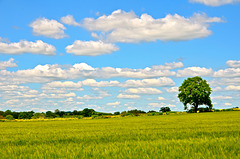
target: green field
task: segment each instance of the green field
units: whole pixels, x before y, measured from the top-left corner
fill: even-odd
[[[240,158],[240,111],[232,111],[230,112],[223,112],[173,115],[151,116],[129,117],[104,119],[61,121],[21,122],[0,122],[0,159],[29,158],[119,158],[196,158],[214,158],[218,159],[227,158]]]

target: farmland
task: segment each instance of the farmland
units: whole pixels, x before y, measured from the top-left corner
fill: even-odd
[[[228,112],[219,112],[207,113],[152,116],[126,117],[105,119],[52,121],[14,122],[0,122],[0,143],[1,147],[0,152],[0,158],[6,159],[11,158],[17,158],[21,159],[30,158],[240,158],[240,123],[240,111],[230,111]]]

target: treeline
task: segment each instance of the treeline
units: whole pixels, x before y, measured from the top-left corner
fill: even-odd
[[[58,117],[62,118],[77,117],[79,118],[84,117],[92,117],[112,115],[117,115],[126,116],[131,115],[138,116],[141,114],[151,113],[153,115],[156,113],[160,113],[153,110],[146,112],[141,110],[137,110],[137,109],[120,112],[108,113],[98,112],[93,109],[86,108],[81,111],[73,110],[75,111],[61,111],[58,109],[57,108],[54,112],[50,111],[40,113],[32,111],[17,112],[9,110],[4,111],[0,111],[0,119],[7,119],[11,120],[16,119],[36,119],[43,118],[41,119],[48,118],[54,118]],[[162,107],[160,110],[160,112],[166,112],[171,111],[169,107]]]

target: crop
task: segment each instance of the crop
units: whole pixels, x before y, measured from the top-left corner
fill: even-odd
[[[125,158],[203,158],[209,158],[213,159],[224,158],[240,158],[240,123],[240,111],[218,112],[208,113],[150,116],[146,116],[102,119],[54,121],[49,120],[26,122],[0,122],[0,158],[5,159],[52,158]]]

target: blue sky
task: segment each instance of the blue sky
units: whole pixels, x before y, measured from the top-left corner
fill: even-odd
[[[239,106],[240,76],[240,61],[239,57],[240,47],[238,38],[240,34],[239,10],[240,6],[239,0],[218,0],[150,1],[135,0],[129,1],[112,1],[108,0],[100,1],[93,0],[87,1],[53,1],[0,0],[0,111],[9,109],[17,111],[33,110],[37,112],[59,109],[64,110],[81,110],[87,107],[99,111],[110,112],[134,109],[149,110],[158,110],[163,106],[169,106],[172,110],[183,111],[183,106],[177,98],[177,89],[187,77],[199,76],[207,80],[213,90],[211,97],[215,108],[226,108]]]

